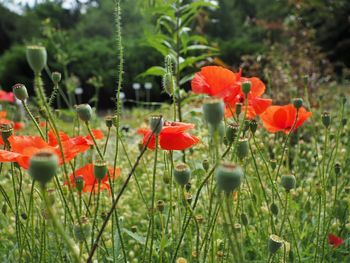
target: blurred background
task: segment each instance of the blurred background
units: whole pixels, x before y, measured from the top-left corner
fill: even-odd
[[[307,88],[310,95],[326,83],[341,85],[349,80],[350,54],[350,0],[206,0],[201,1],[179,0],[122,0],[122,31],[124,51],[124,74],[122,90],[125,96],[126,104],[131,106],[140,101],[148,101],[157,102],[171,100],[161,87],[164,63],[164,57],[169,54],[174,55],[174,63],[181,63],[181,88],[188,91],[190,87],[189,82],[193,73],[205,65],[220,65],[238,71],[241,67],[245,76],[255,75],[263,79],[267,86],[268,91],[275,99],[283,101],[286,97],[285,92],[296,95]],[[114,103],[112,99],[116,88],[118,63],[118,49],[115,34],[114,4],[112,0],[54,0],[50,1],[38,0],[0,0],[0,87],[5,90],[10,90],[12,85],[19,82],[26,84],[32,93],[32,73],[25,59],[25,45],[42,44],[48,49],[48,70],[63,72],[62,87],[71,103],[89,102],[101,109],[112,108]],[[47,74],[44,77],[47,90],[53,88]]]

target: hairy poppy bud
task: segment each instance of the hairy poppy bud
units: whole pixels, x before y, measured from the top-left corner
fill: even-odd
[[[81,104],[76,106],[76,111],[78,115],[78,116],[81,120],[85,122],[89,122],[91,120],[92,116],[92,109],[90,105],[88,104]]]
[[[236,124],[228,124],[226,128],[226,138],[229,144],[233,143],[236,137],[237,133],[239,129],[238,125]]]
[[[224,163],[217,168],[216,172],[216,176],[218,189],[227,192],[225,193],[229,193],[233,191],[240,186],[241,182],[243,178],[243,171],[241,167],[233,165],[234,164],[228,163]]]
[[[95,162],[93,167],[94,169],[94,175],[96,179],[100,182],[106,176],[107,170],[107,165],[105,161],[98,161],[96,162]]]
[[[301,98],[297,98],[293,99],[293,106],[297,109],[301,108],[303,105],[303,99]]]
[[[56,172],[58,167],[58,156],[48,151],[41,151],[35,154],[34,154],[30,160],[29,169],[29,173],[33,180],[37,181],[43,185],[44,185],[52,179]]]
[[[27,46],[26,51],[26,55],[28,63],[36,75],[41,73],[41,72],[44,68],[46,66],[47,60],[47,55],[46,48],[42,46],[38,46],[34,45],[35,46]]]
[[[236,116],[239,116],[242,111],[242,108],[243,104],[241,103],[236,103],[235,106],[235,110]]]
[[[251,120],[250,123],[250,127],[249,127],[252,133],[254,134],[256,132],[258,124],[257,126],[257,124],[256,120]]]
[[[27,99],[29,97],[28,94],[27,90],[24,84],[15,84],[12,88],[14,94],[17,99],[23,101]]]
[[[242,160],[243,159],[248,156],[249,150],[248,140],[246,139],[239,139],[237,147],[237,154],[238,158]]]
[[[84,187],[84,182],[85,184],[83,176],[76,176],[75,178],[75,182],[76,190],[77,188],[78,192],[82,192],[82,191]]]
[[[56,84],[58,84],[61,80],[61,73],[59,72],[53,72],[51,75],[53,83]]]
[[[91,229],[88,218],[84,216],[83,216],[80,221],[81,221],[81,224],[78,223],[74,225],[74,234],[76,238],[79,242],[84,242],[90,235]]]
[[[251,82],[249,81],[244,81],[241,86],[242,88],[242,90],[246,97],[247,97],[251,89]]]
[[[273,215],[277,216],[279,212],[279,209],[276,203],[273,203],[270,205],[270,209]]]
[[[164,122],[163,119],[162,115],[154,115],[150,117],[149,122],[150,128],[152,132],[156,135],[159,135],[163,127]]]
[[[169,96],[172,96],[174,92],[176,84],[175,85],[175,80],[174,76],[170,73],[169,72],[165,74],[164,73],[163,80],[163,87],[166,92]]]
[[[273,254],[277,252],[281,247],[283,244],[283,239],[276,235],[273,234],[269,236],[268,248],[270,253]]]
[[[224,115],[224,104],[222,100],[216,99],[209,99],[204,102],[203,107],[203,112],[205,120],[213,127],[215,128],[219,126],[223,119]]]
[[[331,122],[331,118],[329,113],[328,112],[324,112],[321,117],[322,122],[325,127],[328,128],[330,126]]]
[[[190,180],[190,176],[191,172],[189,166],[183,163],[182,163],[175,166],[173,174],[174,174],[174,178],[177,183],[182,186],[186,185],[189,181]]]
[[[206,158],[204,161],[203,159],[202,165],[205,171],[207,172],[209,170],[210,166],[209,162]]]
[[[296,183],[296,179],[294,175],[282,175],[281,180],[281,184],[285,189],[288,193],[291,189],[295,188]]]

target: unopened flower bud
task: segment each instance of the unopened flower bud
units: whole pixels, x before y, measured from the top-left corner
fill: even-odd
[[[243,104],[241,103],[236,103],[235,106],[235,112],[236,116],[239,116],[242,111]]]
[[[276,159],[272,159],[271,158],[270,163],[272,170],[275,170],[277,166],[277,160]]]
[[[330,126],[331,122],[331,118],[329,113],[328,112],[324,112],[321,117],[322,122],[325,127],[328,128]]]
[[[108,129],[109,128],[110,129],[113,125],[113,117],[111,116],[106,116],[105,121],[105,123]]]
[[[51,76],[52,78],[52,80],[54,84],[58,84],[61,80],[61,73],[59,72],[52,72]]]
[[[84,188],[84,184],[85,184],[83,176],[76,176],[75,178],[75,182],[76,190],[77,188],[78,192],[82,192],[83,188]]]
[[[163,119],[162,115],[154,115],[150,117],[149,122],[150,128],[152,132],[156,135],[159,135],[163,127],[164,122]]]
[[[216,99],[209,99],[204,102],[203,107],[203,111],[204,117],[207,123],[214,127],[214,128],[219,126],[219,125],[222,121],[224,117],[224,104],[222,100]]]
[[[34,45],[35,46],[27,46],[26,51],[26,55],[28,63],[36,75],[40,74],[46,65],[47,61],[47,55],[46,48],[42,46],[38,46]]]
[[[28,95],[27,89],[24,84],[15,84],[12,88],[14,94],[17,99],[22,101],[26,100],[29,96]]]
[[[157,208],[159,212],[163,212],[164,210],[165,204],[163,200],[158,200],[157,203]]]
[[[88,104],[81,104],[76,106],[76,111],[78,115],[78,116],[81,120],[85,122],[89,122],[91,120],[92,116],[92,109],[90,105]]]
[[[251,120],[250,123],[250,129],[253,134],[256,132],[258,124],[257,126],[257,124],[256,120]]]
[[[296,182],[295,176],[293,175],[282,175],[281,180],[281,184],[285,189],[288,193],[291,189],[295,188]]]
[[[341,171],[341,167],[339,163],[336,163],[334,166],[334,170],[336,175],[338,176],[339,175]]]
[[[166,92],[169,96],[172,96],[174,92],[176,84],[175,83],[175,79],[173,75],[172,74],[168,72],[169,73],[165,73],[163,77],[163,87]]]
[[[240,186],[241,182],[243,178],[243,171],[241,167],[233,165],[234,164],[229,163],[225,163],[221,165],[216,169],[216,176],[218,189],[227,192],[225,193],[229,193],[233,191]]]
[[[186,185],[189,181],[190,180],[190,176],[191,172],[189,166],[183,163],[180,164],[175,166],[174,171],[174,178],[177,183],[182,186]]]
[[[273,215],[277,216],[279,212],[279,209],[276,203],[272,203],[270,206],[270,210]]]
[[[293,106],[297,109],[301,108],[303,105],[303,99],[301,98],[297,98],[293,99]]]
[[[204,161],[203,159],[202,165],[205,171],[207,172],[209,170],[210,166],[209,162],[206,158]]]
[[[251,82],[249,81],[244,81],[241,86],[242,88],[242,90],[246,97],[247,97],[251,89]]]
[[[29,169],[29,173],[33,180],[37,181],[43,185],[44,185],[52,179],[56,172],[58,167],[58,156],[48,151],[40,151],[32,156],[30,160]]]

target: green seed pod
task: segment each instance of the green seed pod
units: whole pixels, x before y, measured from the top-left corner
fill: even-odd
[[[236,103],[235,108],[235,112],[236,116],[239,116],[242,111],[243,104],[241,103]]]
[[[303,105],[303,99],[301,98],[296,98],[291,102],[293,102],[293,106],[297,109],[301,108]]]
[[[52,179],[56,172],[58,167],[58,159],[57,155],[53,154],[52,152],[46,151],[40,151],[32,156],[30,160],[29,169],[29,173],[33,180],[37,181],[41,184],[44,185]]]
[[[113,125],[113,117],[111,116],[106,116],[105,119],[105,123],[108,129],[109,128],[110,129]]]
[[[158,211],[162,213],[164,210],[165,204],[163,200],[158,200],[157,203],[157,207]]]
[[[9,124],[0,124],[0,131],[2,139],[5,144],[9,145],[8,139],[13,133],[13,128],[12,124],[8,123]]]
[[[279,209],[276,203],[272,203],[270,206],[270,210],[273,215],[277,216],[279,212]]]
[[[92,116],[92,109],[90,105],[88,104],[81,104],[76,106],[76,111],[78,115],[78,116],[81,120],[85,122],[89,122],[91,120]]]
[[[176,165],[173,172],[174,178],[177,183],[182,186],[186,185],[189,181],[190,180],[190,176],[191,172],[189,166],[183,163]]]
[[[330,126],[331,122],[331,118],[329,113],[328,112],[324,112],[321,117],[322,122],[325,127],[328,128]]]
[[[244,213],[242,213],[240,217],[241,217],[241,221],[244,226],[246,226],[250,223],[249,222],[247,215]]]
[[[137,227],[138,226],[134,225],[132,226],[131,227],[131,232],[136,233],[137,231]]]
[[[26,55],[28,63],[36,75],[40,74],[46,65],[47,61],[47,55],[46,48],[42,46],[27,46],[26,51]]]
[[[246,97],[247,97],[251,89],[251,85],[252,86],[250,81],[244,81],[241,86],[242,90]]]
[[[273,234],[269,236],[268,248],[270,253],[273,254],[275,253],[282,247],[283,243],[283,239],[276,235]]]
[[[336,175],[338,176],[339,175],[341,171],[341,167],[339,163],[336,163],[334,166],[334,170]]]
[[[174,76],[170,73],[169,72],[163,75],[163,88],[168,95],[171,96],[173,95],[175,89],[176,83],[175,85],[175,80]]]
[[[277,166],[277,160],[276,159],[272,159],[271,158],[270,163],[272,170],[275,170]]]
[[[246,139],[239,139],[237,147],[237,155],[240,160],[241,160],[248,156],[249,150],[248,140]]]
[[[225,163],[221,165],[216,169],[216,177],[218,189],[227,193],[229,193],[233,191],[240,186],[241,182],[243,178],[243,171],[241,167],[233,165],[234,164],[229,163]]]
[[[74,234],[76,238],[79,242],[84,242],[90,235],[91,229],[88,218],[84,216],[83,216],[80,221],[81,221],[81,224],[77,223],[74,226]]]
[[[222,100],[216,99],[209,99],[204,102],[202,110],[204,115],[205,121],[213,127],[218,127],[222,121],[224,117],[224,104]]]
[[[255,134],[255,133],[257,129],[258,124],[257,124],[256,120],[251,120],[250,123],[250,127],[249,127],[252,133]]]
[[[233,143],[236,137],[237,133],[239,129],[239,126],[236,124],[228,124],[226,128],[226,138],[229,144]]]
[[[84,183],[85,184],[83,176],[76,176],[75,179],[75,183],[76,189],[79,190],[77,191],[81,193],[84,187]]]
[[[106,176],[108,168],[107,169],[107,165],[105,161],[99,161],[95,162],[93,167],[94,169],[94,175],[96,179],[100,182]]]
[[[203,160],[202,164],[203,168],[207,173],[210,167],[209,161],[206,159],[204,160]]]
[[[165,184],[169,184],[170,182],[170,176],[166,175],[163,176],[163,181]]]
[[[59,72],[52,72],[51,76],[52,78],[52,80],[54,84],[58,84],[61,80],[61,73]]]
[[[285,189],[288,193],[291,189],[295,188],[296,184],[296,179],[294,175],[282,175],[281,180],[281,184]]]
[[[149,122],[150,128],[152,132],[156,135],[159,135],[163,127],[164,121],[162,115],[154,115],[150,117]]]
[[[22,101],[26,100],[29,96],[28,95],[27,89],[24,84],[15,84],[12,88],[14,94],[17,99]]]

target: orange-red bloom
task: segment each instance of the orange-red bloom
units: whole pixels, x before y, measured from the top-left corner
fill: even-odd
[[[13,103],[15,101],[14,94],[11,92],[7,92],[3,90],[0,90],[0,101],[5,101]]]
[[[10,136],[8,140],[11,146],[11,151],[0,150],[0,162],[17,162],[21,166],[27,170],[29,166],[29,161],[32,156],[36,153],[42,150],[50,151],[58,156],[60,166],[63,162],[63,159],[60,150],[59,146],[56,139],[51,132],[49,135],[49,142],[45,142],[41,137],[37,136]],[[65,133],[60,133],[62,143],[64,158],[65,162],[68,162],[78,155],[80,153],[84,152],[89,149],[91,144],[91,140],[90,136],[80,136],[69,138]],[[101,138],[102,133],[99,131],[95,131],[96,138]]]
[[[328,237],[328,241],[330,245],[334,248],[336,248],[343,244],[344,242],[345,241],[341,238],[333,234],[329,234]]]
[[[282,131],[287,134],[291,131],[294,122],[295,122],[297,111],[293,104],[289,104],[282,106],[271,106],[263,113],[260,116],[263,122],[264,127],[270,132],[275,132]],[[298,113],[298,117],[294,129],[295,130],[303,124],[313,113],[307,111],[304,107],[301,107]]]
[[[183,150],[191,147],[196,144],[200,141],[197,137],[186,132],[187,131],[194,128],[194,124],[179,122],[171,122],[165,121],[163,127],[159,135],[159,144],[162,149],[167,150]],[[150,136],[152,137],[148,145],[148,149],[155,149],[155,137],[150,129],[146,129],[140,128],[137,132],[145,137],[143,139],[143,143],[145,146]]]
[[[98,188],[98,182],[94,175],[94,171],[93,164],[90,163],[77,170],[69,176],[69,179],[72,186],[75,187],[75,178],[79,176],[82,176],[84,181],[84,186],[82,190],[84,192],[93,192],[91,191],[97,192]],[[102,190],[105,189],[110,190],[110,186],[108,180],[108,175],[107,172],[105,176],[101,181],[100,189]],[[115,170],[115,174],[113,179],[116,179],[120,174],[120,169],[117,167]],[[108,169],[110,176],[113,176],[113,169],[112,167],[108,167]],[[67,185],[67,182],[65,182],[65,185]]]
[[[245,96],[241,87],[243,82],[248,81],[251,83],[251,89],[248,95],[247,117],[251,118],[264,112],[268,106],[272,103],[271,99],[267,99],[261,98],[265,91],[265,84],[258,78],[254,77],[250,78],[242,77],[241,72],[235,73],[222,67],[213,66],[202,67],[200,72],[196,73],[191,83],[192,89],[193,92],[199,94],[206,94],[210,96],[222,98],[226,105],[226,111],[225,115],[228,117],[234,113],[236,103],[240,103],[245,104]],[[244,107],[242,111],[246,111]]]

